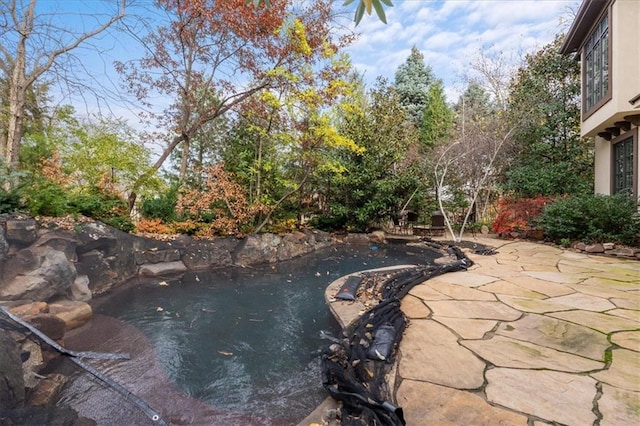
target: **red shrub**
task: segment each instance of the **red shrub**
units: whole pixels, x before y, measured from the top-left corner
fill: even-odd
[[[508,234],[515,231],[525,231],[534,228],[533,223],[534,219],[540,216],[546,204],[554,199],[551,197],[544,197],[540,196],[535,198],[504,198],[499,201],[497,218],[492,224],[492,230],[499,234]]]

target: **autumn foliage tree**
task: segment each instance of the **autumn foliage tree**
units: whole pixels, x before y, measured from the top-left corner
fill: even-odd
[[[130,207],[135,202],[137,187],[162,166],[173,151],[180,147],[183,151],[180,178],[185,176],[188,155],[193,137],[208,123],[231,111],[260,91],[286,86],[304,79],[314,79],[327,45],[336,50],[346,42],[346,38],[336,40],[331,31],[333,16],[331,1],[323,0],[302,4],[292,1],[273,2],[269,7],[248,7],[243,0],[216,1],[212,0],[158,0],[157,5],[170,15],[170,22],[141,39],[147,52],[140,60],[117,64],[118,70],[125,76],[128,87],[151,111],[147,117],[164,129],[169,129],[171,135],[151,135],[157,140],[165,140],[164,150],[150,171],[139,178],[130,195]],[[159,111],[152,105],[156,96],[169,100],[169,106]]]
[[[250,202],[247,198],[245,189],[237,183],[232,174],[224,170],[224,164],[220,163],[214,166],[208,167],[201,172],[204,179],[204,185],[200,188],[195,188],[185,191],[180,198],[177,205],[178,214],[186,215],[196,221],[207,222],[199,227],[199,236],[230,235],[240,234],[244,231],[253,229],[253,221],[258,214],[266,210],[266,206],[258,202]]]

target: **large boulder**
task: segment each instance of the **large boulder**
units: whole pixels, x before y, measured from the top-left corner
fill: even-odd
[[[79,275],[86,275],[89,279],[89,287],[94,295],[106,293],[131,278],[138,274],[138,266],[136,262],[135,253],[146,248],[145,246],[149,244],[148,240],[123,232],[98,222],[84,222],[76,228],[76,235],[79,241],[77,249],[78,261],[76,267]]]
[[[40,381],[35,389],[31,393],[28,400],[28,405],[34,407],[44,407],[53,405],[57,400],[61,390],[67,380],[64,375],[57,373],[48,374]]]
[[[89,287],[89,278],[85,275],[78,275],[67,293],[67,298],[70,300],[87,302],[92,299],[92,293]]]
[[[233,254],[238,246],[239,242],[236,238],[225,238],[209,241],[194,241],[185,247],[182,260],[189,270],[201,270],[220,267],[229,266],[234,263]]]
[[[35,242],[37,238],[37,225],[35,220],[31,219],[8,219],[5,223],[5,237],[8,243],[19,248],[23,248],[28,246]]]
[[[235,263],[241,265],[248,265],[264,263],[275,263],[278,259],[278,248],[282,240],[278,235],[268,233],[257,235],[251,235],[245,238],[244,243],[240,245],[235,256]]]
[[[21,344],[20,350],[22,355],[26,355],[26,359],[23,363],[21,371],[22,371],[25,388],[32,389],[36,387],[40,381],[39,374],[42,369],[45,365],[41,346],[33,340],[29,339],[25,339]]]
[[[6,239],[5,237],[5,233],[4,229],[1,225],[0,228],[0,265],[1,267],[3,263],[7,256],[9,249],[9,244]]]
[[[145,250],[139,251],[135,253],[136,262],[138,265],[147,264],[151,264],[181,261],[181,251],[177,248],[164,248],[152,247]]]
[[[55,297],[64,296],[75,280],[77,275],[75,267],[67,258],[63,252],[45,246],[22,250],[23,256],[16,256],[24,261],[11,262],[14,266],[19,263],[17,267],[13,269],[12,274],[17,274],[5,284],[0,284],[0,299],[11,300],[26,299],[47,301]]]
[[[281,261],[290,259],[307,254],[315,250],[315,246],[310,243],[309,235],[302,232],[295,232],[283,235],[277,251],[277,260]]]
[[[25,387],[22,368],[22,363],[18,346],[14,339],[10,337],[8,333],[0,328],[0,406],[4,409],[10,409],[22,406],[25,399]]]
[[[120,279],[126,279],[129,277],[124,277],[114,268],[113,264],[115,260],[107,256],[103,253],[97,250],[92,250],[79,255],[79,261],[76,266],[79,275],[88,277],[89,281],[88,286],[93,295],[98,295],[106,293],[114,287],[115,287]]]
[[[49,305],[45,302],[39,301],[37,302],[28,303],[24,303],[16,302],[15,306],[9,308],[10,312],[21,317],[34,316],[43,313],[49,313]]]
[[[56,250],[64,252],[65,255],[70,262],[77,262],[77,249],[79,242],[76,236],[70,232],[56,230],[54,231],[48,232],[39,237],[37,241],[35,241],[33,245],[37,247],[50,247]]]
[[[142,276],[157,276],[172,275],[185,272],[187,271],[187,268],[182,261],[178,260],[178,261],[159,263],[150,263],[141,265],[139,269],[139,274]]]
[[[61,298],[80,301],[89,301],[94,296],[105,294],[124,284],[132,278],[142,275],[154,276],[180,273],[186,270],[196,271],[229,266],[236,264],[245,265],[277,262],[304,255],[333,243],[331,234],[306,230],[281,236],[273,234],[252,235],[242,239],[230,237],[204,241],[185,236],[181,236],[172,241],[159,241],[128,234],[98,222],[83,222],[76,224],[72,230],[64,230],[56,223],[43,224],[40,228],[33,219],[18,218],[0,218],[0,300],[51,300]]]
[[[54,315],[61,319],[65,322],[65,327],[66,331],[72,330],[81,326],[88,322],[92,318],[93,312],[91,306],[84,302],[78,301],[62,300],[49,304],[49,313]]]

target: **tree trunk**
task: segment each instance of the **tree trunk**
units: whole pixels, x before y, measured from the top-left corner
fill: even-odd
[[[180,143],[187,139],[187,135],[179,135],[174,137],[170,145],[164,150],[162,154],[154,164],[151,169],[142,175],[134,182],[133,187],[128,197],[128,207],[130,212],[133,211],[137,197],[137,192],[147,179],[157,172],[167,158]]]
[[[14,170],[18,169],[19,154],[23,131],[24,109],[26,101],[26,92],[22,88],[25,82],[24,73],[24,55],[21,61],[15,64],[12,79],[9,100],[9,111],[7,135],[6,150],[4,157],[8,165]]]
[[[23,20],[20,24],[19,32],[20,36],[16,48],[16,56],[14,60],[9,90],[9,112],[6,143],[4,155],[5,160],[12,170],[18,170],[19,154],[23,131],[24,110],[26,102],[26,94],[31,82],[27,81],[26,74],[26,42],[33,29],[33,21],[34,17],[35,1],[33,1],[26,12]],[[18,184],[13,182],[12,185]]]
[[[180,169],[179,174],[179,182],[181,183],[185,181],[189,158],[190,145],[188,137],[185,137],[182,142],[182,153]]]

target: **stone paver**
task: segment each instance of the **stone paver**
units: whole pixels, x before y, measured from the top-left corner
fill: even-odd
[[[494,329],[499,321],[489,320],[458,318],[433,316],[432,319],[444,325],[452,330],[463,339],[480,339],[484,337],[484,335]]]
[[[632,296],[627,292],[616,289],[607,284],[603,284],[598,280],[588,279],[579,284],[570,284],[569,286],[575,290],[575,291],[583,294],[601,297],[609,299],[614,298],[618,298],[626,300],[630,299]],[[638,301],[638,308],[640,308],[640,297]]]
[[[536,298],[514,297],[506,295],[498,295],[500,301],[513,308],[523,312],[536,313],[546,313],[551,312],[564,311],[574,309],[569,306],[560,304],[556,302],[550,302],[548,299],[542,300]]]
[[[535,314],[524,316],[520,321],[501,324],[495,333],[508,337],[533,343],[550,348],[596,360],[604,360],[605,352],[610,345],[605,334],[570,322]]]
[[[460,300],[474,300],[495,301],[497,300],[494,294],[455,284],[444,282],[435,281],[426,283],[425,284],[437,291],[442,293],[453,299]]]
[[[474,389],[483,386],[485,364],[470,351],[457,343],[457,337],[448,329],[434,321],[428,320],[412,320],[405,333],[400,351],[399,374],[403,379],[410,379],[429,382],[459,389]],[[458,374],[461,366],[464,366],[465,374]]]
[[[564,295],[574,293],[575,290],[566,285],[556,283],[542,280],[526,275],[524,272],[516,275],[510,274],[502,276],[502,279],[524,288],[543,294],[549,297],[561,296]]]
[[[492,364],[501,367],[533,369],[544,369],[568,372],[587,372],[604,368],[604,362],[599,362],[531,343],[498,335],[488,340],[466,340],[461,342],[462,345]]]
[[[550,313],[549,316],[569,321],[576,324],[581,324],[607,334],[616,331],[640,329],[640,322],[603,313],[576,310],[574,311],[558,312]]]
[[[623,389],[636,392],[640,392],[640,371],[638,367],[640,366],[640,353],[624,349],[616,349],[611,352],[613,357],[610,368],[596,373],[592,373],[591,376],[607,384]]]
[[[409,293],[409,294],[420,298],[425,301],[436,300],[445,300],[452,299],[448,296],[447,296],[428,286],[424,286],[420,285],[421,286],[414,287]]]
[[[555,269],[548,272],[544,271],[539,272],[537,271],[528,271],[524,272],[524,274],[533,278],[538,279],[544,281],[552,282],[560,284],[565,284],[578,283],[584,281],[586,278],[581,277],[575,274],[568,274],[559,272]]]
[[[605,312],[607,313],[607,314],[623,318],[629,319],[636,322],[640,322],[640,311],[636,310],[624,309],[613,309]]]
[[[568,425],[592,425],[597,417],[592,410],[597,391],[596,380],[589,377],[573,374],[540,370],[523,370],[517,369],[495,368],[486,372],[487,382],[486,394],[489,401],[520,412],[532,414],[545,420]]]
[[[433,311],[434,315],[457,318],[484,319],[489,319],[511,321],[518,319],[522,313],[500,302],[485,301],[449,300],[431,301],[426,302],[428,307]]]
[[[598,402],[598,408],[603,417],[599,426],[613,426],[638,424],[638,417],[640,413],[640,392],[634,392],[628,391],[603,384],[602,387],[602,394]]]
[[[478,290],[492,293],[502,295],[509,295],[519,297],[523,297],[531,299],[543,299],[547,297],[546,295],[528,289],[506,281],[498,281],[479,287]]]
[[[414,296],[409,294],[401,300],[401,309],[406,316],[410,318],[419,319],[425,319],[431,315],[431,311],[424,303],[420,298]]]
[[[560,296],[547,299],[550,302],[568,306],[578,309],[592,311],[603,312],[617,307],[605,298],[589,295],[578,293],[568,295]]]
[[[478,237],[474,241],[496,249],[496,255],[484,256],[466,252],[475,263],[468,271],[445,274],[414,287],[402,303],[403,311],[411,320],[400,344],[395,380],[396,403],[403,408],[409,425],[610,425],[640,424],[640,262],[575,252],[552,246],[522,241],[509,241]],[[345,316],[352,316],[360,307],[345,310]],[[333,311],[340,317],[340,310],[332,306]]]
[[[439,276],[435,281],[445,282],[468,287],[476,287],[490,283],[498,280],[498,278],[489,275],[485,275],[475,272],[471,273],[468,271],[464,272],[455,272]]]
[[[640,353],[640,331],[622,331],[624,332],[613,333],[611,336],[611,342],[623,348],[632,350]]]
[[[481,397],[472,393],[453,389],[428,383],[409,380],[404,380],[397,391],[397,403],[404,408],[405,419],[408,425],[485,425],[506,426],[527,425],[527,417],[507,410],[492,406]],[[420,400],[419,404],[412,403]]]

